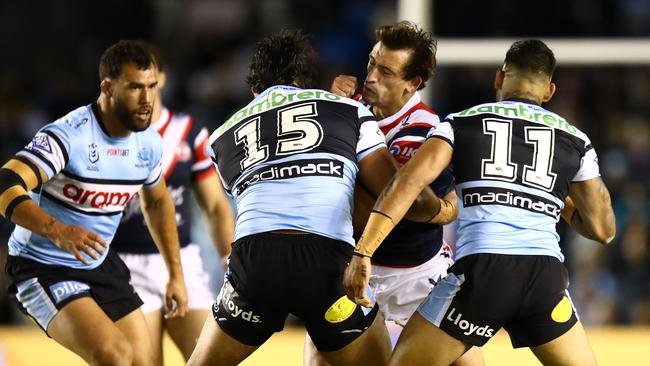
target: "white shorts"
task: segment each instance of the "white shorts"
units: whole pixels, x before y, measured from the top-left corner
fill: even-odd
[[[451,247],[444,243],[439,252],[430,260],[416,267],[398,268],[374,265],[372,267],[372,273],[369,284],[385,320],[395,322],[403,327],[422,301],[426,298],[435,284],[446,275],[449,267],[454,264]]]
[[[141,308],[144,313],[164,309],[164,303],[168,274],[162,255],[158,253],[150,254],[132,254],[120,253],[120,256],[131,272],[131,284],[134,288],[144,303]],[[215,297],[210,289],[208,273],[204,270],[199,246],[193,243],[180,249],[181,262],[188,294],[188,310],[205,309],[211,309]]]

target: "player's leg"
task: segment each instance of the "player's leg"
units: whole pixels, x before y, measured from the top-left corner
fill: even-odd
[[[417,311],[410,319],[400,337],[390,360],[390,365],[449,365],[456,360],[472,346],[454,338],[424,318]]]
[[[531,347],[531,350],[543,365],[581,365],[588,366],[597,364],[594,354],[581,322],[578,321],[571,329],[559,337],[549,342],[539,346]]]
[[[208,317],[205,322],[196,346],[187,363],[187,366],[212,365],[228,366],[229,365],[237,365],[256,350],[260,346],[252,346],[241,343],[225,333],[212,317]]]
[[[185,360],[188,360],[194,349],[204,324],[205,320],[211,313],[212,304],[214,303],[215,297],[210,288],[209,279],[209,275],[204,269],[203,262],[200,255],[200,247],[196,244],[191,244],[181,248],[180,252],[182,264],[184,269],[184,277],[188,292],[188,313],[182,318],[164,320],[164,326],[168,333],[183,355]]]
[[[314,344],[309,334],[306,334],[304,345],[303,358],[303,366],[329,366],[331,365],[326,359],[318,350]]]
[[[162,350],[163,336],[163,319],[162,310],[154,310],[144,314],[145,320],[151,340],[151,344],[152,354],[154,365],[163,365],[163,354]]]
[[[140,308],[144,315],[151,341],[151,351],[154,365],[163,365],[163,351],[162,347],[163,341],[163,304],[168,277],[164,262],[160,254],[139,254],[119,253],[119,257],[129,269],[131,278],[130,283],[133,287],[144,304]]]
[[[47,331],[50,336],[59,343],[80,356],[91,365],[119,365],[132,366],[134,357],[134,350],[129,340],[95,302],[91,297],[82,297],[72,301],[62,308],[54,317],[49,324]]]
[[[183,318],[171,319],[165,320],[165,328],[174,342],[178,347],[185,359],[187,361],[197,345],[197,341],[201,332],[206,319],[210,315],[210,311],[207,309],[195,309],[187,312],[187,313]],[[189,297],[193,296],[190,292]]]
[[[340,350],[329,352],[322,352],[322,356],[332,365],[386,365],[391,353],[391,348],[389,339],[385,324],[382,316],[377,315],[369,328],[360,336]]]
[[[152,340],[142,311],[138,308],[115,322],[115,324],[128,339],[133,349],[133,366],[146,366],[154,364],[154,360],[155,358],[152,351]]]

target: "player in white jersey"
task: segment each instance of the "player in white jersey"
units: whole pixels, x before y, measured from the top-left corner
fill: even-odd
[[[405,21],[377,28],[375,45],[370,53],[362,94],[355,97],[370,106],[386,139],[389,151],[401,166],[411,158],[424,142],[428,131],[440,123],[438,116],[422,102],[419,92],[434,74],[436,63],[435,54],[437,45],[431,34],[421,29],[411,22]],[[449,166],[431,185],[432,190],[447,203],[447,212],[442,214],[435,224],[402,220],[372,256],[372,275],[369,283],[394,343],[408,320],[436,283],[447,274],[447,270],[453,263],[451,247],[443,241],[443,225],[455,219],[457,203],[452,170]],[[355,189],[355,232],[361,233],[377,197],[358,185]],[[340,75],[333,82],[332,91],[343,96],[352,97],[357,89],[357,80],[355,76]],[[453,365],[483,365],[480,349],[474,348],[457,360]],[[305,351],[305,364],[326,364],[322,358],[315,355],[313,346],[307,341]]]
[[[153,340],[155,364],[162,364],[164,330],[168,333],[187,361],[192,352],[204,322],[210,310],[215,297],[210,288],[209,275],[204,268],[198,245],[190,240],[190,227],[195,219],[191,214],[191,191],[206,217],[206,223],[218,253],[224,260],[230,255],[230,247],[233,240],[234,222],[231,205],[224,191],[208,153],[208,130],[188,115],[171,111],[162,105],[161,92],[166,80],[163,60],[158,51],[154,49],[157,61],[159,86],[156,90],[156,102],[153,106],[152,127],[161,135],[163,143],[162,168],[167,187],[174,201],[180,245],[180,252],[188,294],[188,312],[183,318],[165,319],[164,314],[165,289],[167,278],[160,273],[164,270],[164,261],[145,225],[140,203],[137,198],[129,202],[111,247],[117,251],[131,272],[131,283],[144,302],[142,309]]]
[[[21,310],[35,321],[49,336],[93,365],[149,365],[153,363],[150,338],[140,306],[142,302],[130,285],[128,269],[109,245],[114,235],[125,206],[139,191],[150,230],[163,254],[169,275],[166,297],[167,317],[184,316],[187,305],[187,297],[180,260],[173,203],[161,177],[162,144],[159,135],[149,128],[158,81],[154,57],[143,42],[126,40],[109,47],[101,57],[99,70],[101,93],[96,103],[81,107],[41,129],[27,146],[0,169],[0,213],[17,225],[10,239],[7,271],[11,280],[10,292],[14,295]]]
[[[406,325],[391,359],[391,365],[448,365],[473,346],[482,346],[502,327],[508,331],[513,347],[529,347],[543,364],[564,365],[595,365],[595,358],[568,294],[568,276],[559,247],[555,226],[561,216],[583,235],[603,243],[610,243],[615,234],[615,222],[609,194],[600,177],[596,154],[587,136],[559,116],[539,106],[551,98],[556,89],[551,79],[555,66],[555,59],[551,50],[541,40],[516,41],[508,51],[503,66],[496,74],[497,103],[482,104],[451,115],[428,133],[430,137],[410,161],[398,173],[378,201],[355,251],[370,256],[406,210],[420,189],[438,176],[449,163],[453,162],[459,201],[459,235],[456,260],[449,273],[433,290]],[[349,298],[364,298],[363,289],[368,280],[369,260],[355,256],[346,271],[345,284]]]
[[[287,314],[292,313],[302,319],[316,346],[331,363],[339,365],[369,364],[384,365],[391,351],[386,329],[376,306],[366,311],[346,298],[342,286],[343,271],[352,254],[353,244],[351,214],[354,184],[358,178],[376,195],[387,182],[395,170],[383,137],[371,113],[361,103],[318,89],[311,89],[317,56],[305,35],[298,31],[285,31],[262,40],[256,45],[247,80],[256,99],[236,113],[213,133],[210,140],[218,172],[226,189],[232,194],[237,206],[235,239],[225,282],[214,306],[212,319],[207,320],[189,365],[234,365],[242,361],[274,333],[282,330]],[[414,218],[427,219],[440,208],[440,201],[427,189],[428,199],[423,199],[424,207],[415,207]]]

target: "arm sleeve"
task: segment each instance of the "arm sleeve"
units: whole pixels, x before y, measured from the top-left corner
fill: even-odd
[[[586,150],[584,154],[581,159],[580,166],[577,172],[573,178],[572,182],[584,181],[595,178],[600,176],[597,153],[596,155],[595,150],[588,140],[585,142]]]
[[[48,179],[50,179],[64,169],[69,160],[71,146],[71,131],[65,127],[68,125],[57,123],[52,123],[41,129],[32,139],[18,154],[27,157],[39,166],[47,175]]]
[[[359,131],[359,137],[356,149],[357,161],[360,161],[375,150],[382,147],[386,147],[385,138],[379,128],[374,116],[372,114],[366,107],[359,105],[358,110],[358,116],[360,124]]]
[[[148,189],[153,187],[159,182],[162,177],[163,173],[162,168],[162,161],[163,143],[161,138],[159,134],[155,131],[151,129],[149,131],[152,138],[150,149],[150,156],[151,162],[149,175],[143,184],[143,188]]]
[[[453,149],[454,143],[454,133],[452,125],[451,125],[453,121],[453,117],[454,116],[450,115],[444,119],[439,125],[432,127],[429,131],[427,135],[427,139],[432,138],[439,138],[445,141],[450,144]]]

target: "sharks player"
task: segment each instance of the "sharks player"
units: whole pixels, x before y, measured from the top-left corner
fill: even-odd
[[[93,365],[149,365],[153,363],[151,342],[140,306],[142,302],[129,283],[129,271],[114,251],[108,249],[125,206],[139,191],[148,225],[165,260],[169,276],[165,300],[168,318],[183,316],[186,311],[187,297],[180,260],[173,202],[165,186],[161,168],[162,142],[156,131],[149,129],[158,84],[155,59],[144,43],[126,40],[117,43],[106,50],[99,61],[100,95],[96,102],[79,108],[41,129],[28,145],[0,169],[0,214],[17,225],[10,238],[7,271],[12,282],[11,290],[23,312],[30,316],[49,336]]]
[[[338,365],[384,365],[388,360],[390,346],[385,326],[376,306],[366,311],[346,298],[342,287],[342,274],[352,254],[353,245],[351,215],[354,182],[358,177],[373,194],[378,194],[396,170],[373,115],[358,102],[318,89],[309,89],[313,84],[317,56],[305,35],[296,31],[285,31],[260,41],[255,48],[247,80],[256,98],[235,114],[213,133],[210,140],[217,168],[224,185],[234,196],[237,206],[235,238],[226,280],[213,310],[214,319],[207,320],[188,365],[236,365],[252,353],[274,333],[281,331],[289,312],[302,319],[316,346],[330,363]],[[424,221],[440,210],[440,202],[429,189],[428,194],[414,209],[413,217]]]
[[[608,191],[600,177],[596,154],[587,136],[558,115],[541,107],[555,93],[555,85],[551,80],[556,63],[553,52],[540,40],[516,41],[508,51],[502,68],[497,71],[495,81],[498,102],[479,105],[451,115],[429,132],[429,138],[382,193],[355,250],[360,255],[353,258],[345,274],[345,285],[349,298],[366,304],[364,292],[369,276],[370,256],[403,215],[421,188],[434,180],[449,163],[453,162],[459,200],[459,236],[455,263],[410,319],[401,335],[391,359],[392,365],[448,365],[473,346],[482,346],[502,327],[508,331],[513,347],[530,347],[542,364],[565,365],[596,365],[594,355],[568,294],[568,279],[555,227],[561,216],[583,235],[603,243],[610,243],[615,234],[615,221]]]

